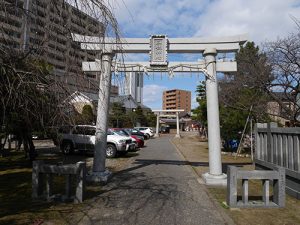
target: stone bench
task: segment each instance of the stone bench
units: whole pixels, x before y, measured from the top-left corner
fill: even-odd
[[[285,207],[285,169],[277,166],[275,170],[264,170],[266,171],[258,170],[248,171],[242,170],[238,170],[238,168],[234,166],[228,166],[227,173],[227,205],[232,208],[253,207],[265,207],[269,208],[274,207]],[[263,188],[262,201],[249,201],[249,179],[260,180],[262,181]],[[242,200],[238,201],[237,183],[238,179],[242,180]],[[270,181],[272,182],[273,190],[273,198],[271,202],[270,198]]]
[[[77,162],[76,164],[60,165],[54,165],[46,164],[42,161],[34,161],[32,171],[32,198],[35,199],[45,198],[49,201],[55,198],[55,195],[52,195],[53,187],[53,175],[64,176],[66,177],[65,191],[65,195],[62,195],[62,200],[72,200],[75,202],[83,202],[84,196],[86,176],[86,162]],[[72,176],[75,177],[75,183],[76,188],[75,192],[75,196],[71,196]],[[42,188],[46,183],[46,187]]]

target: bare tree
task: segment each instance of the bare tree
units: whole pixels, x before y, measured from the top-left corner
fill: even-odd
[[[0,97],[1,103],[0,107],[1,127],[0,132],[15,133],[22,136],[24,148],[28,150],[31,160],[36,155],[33,143],[31,139],[31,131],[37,127],[44,127],[64,123],[69,123],[73,120],[66,116],[64,107],[60,107],[64,99],[76,90],[84,91],[88,88],[97,92],[98,88],[94,78],[90,79],[78,69],[83,58],[91,60],[96,57],[96,54],[80,53],[80,45],[71,41],[71,32],[104,37],[108,35],[119,39],[118,23],[109,5],[100,0],[76,0],[72,1],[58,0],[47,1],[43,0],[29,1],[35,4],[36,8],[28,7],[29,2],[25,1],[21,3],[19,1],[5,0],[0,3],[1,22],[0,27]],[[61,61],[60,66],[65,68],[65,75],[56,75],[60,68],[52,65],[54,60]],[[14,26],[19,27],[25,32],[16,33]],[[89,26],[83,22],[87,17],[93,26]],[[75,23],[85,29],[79,30],[71,23]],[[53,55],[52,51],[60,51],[61,54]],[[12,17],[22,19],[12,21]],[[44,22],[38,17],[45,17]],[[51,13],[45,11],[50,9]]]
[[[280,117],[284,118],[291,121],[293,123],[299,123],[300,106],[299,108],[300,100],[300,35],[300,27],[296,32],[284,38],[280,38],[273,42],[266,43],[265,51],[266,51],[268,57],[268,61],[272,68],[272,72],[275,79],[271,83],[267,84],[270,86],[266,90],[269,95],[272,99],[278,103],[281,109]],[[279,95],[273,92],[279,92],[282,94]]]

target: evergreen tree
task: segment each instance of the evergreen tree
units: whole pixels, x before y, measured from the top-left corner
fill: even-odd
[[[238,67],[237,73],[233,74],[225,74],[224,78],[220,80],[220,92],[219,96],[220,102],[223,106],[232,108],[240,111],[244,111],[248,112],[252,106],[252,112],[254,117],[258,120],[265,118],[267,110],[266,107],[267,107],[268,97],[265,93],[266,85],[271,82],[273,78],[271,74],[271,68],[267,63],[267,59],[265,55],[259,51],[259,47],[255,46],[254,42],[247,42],[245,46],[241,46],[240,50],[236,55],[236,59]]]
[[[239,132],[242,132],[248,116],[249,114],[257,121],[265,121],[268,119],[267,108],[268,97],[264,91],[266,84],[272,80],[271,69],[268,65],[266,55],[260,52],[258,47],[252,42],[248,42],[245,46],[241,46],[240,51],[237,53],[236,58],[238,69],[237,73],[233,74],[226,74],[223,79],[221,79],[219,83],[220,87],[219,97],[220,103],[220,121],[222,138],[226,140],[233,139],[237,139],[240,137]]]
[[[121,103],[114,102],[112,105],[111,110],[110,116],[109,119],[109,123],[111,127],[117,127],[115,128],[123,127],[123,124],[126,118],[125,116],[126,112],[126,110]]]
[[[136,121],[142,126],[148,126],[148,122],[146,116],[144,114],[143,109],[139,106],[138,106],[135,111],[136,117]]]
[[[203,126],[207,126],[207,112],[206,93],[206,88],[205,81],[203,81],[197,86],[196,90],[197,96],[197,101],[199,105],[199,106],[192,110],[193,114],[194,114],[193,119],[200,122]]]
[[[83,109],[82,110],[82,117],[85,124],[91,124],[95,123],[95,116],[93,112],[93,110],[91,106],[92,105],[84,105]]]

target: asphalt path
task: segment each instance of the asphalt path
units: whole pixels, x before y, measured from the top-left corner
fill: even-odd
[[[227,224],[222,216],[223,215],[210,198],[207,193],[205,186],[197,181],[198,178],[179,153],[170,141],[170,137],[167,136],[149,140],[146,147],[139,151],[139,155],[134,160],[134,162],[121,172],[115,175],[111,181],[105,186],[103,192],[97,197],[88,200],[88,204],[83,211],[78,213],[68,220],[72,224],[139,225],[192,225]]]

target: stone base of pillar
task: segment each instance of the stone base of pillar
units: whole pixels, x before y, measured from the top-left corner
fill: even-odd
[[[227,186],[227,175],[223,173],[224,174],[218,175],[213,175],[209,173],[204,173],[206,174],[202,174],[202,178],[203,178],[206,185],[219,186]]]
[[[94,172],[88,173],[86,178],[88,182],[98,183],[101,184],[105,185],[109,181],[112,176],[112,173],[108,170],[103,171],[105,172]]]
[[[176,134],[175,137],[176,138],[181,138],[181,135],[180,134]]]
[[[159,137],[160,135],[159,134],[155,134],[154,137]]]

